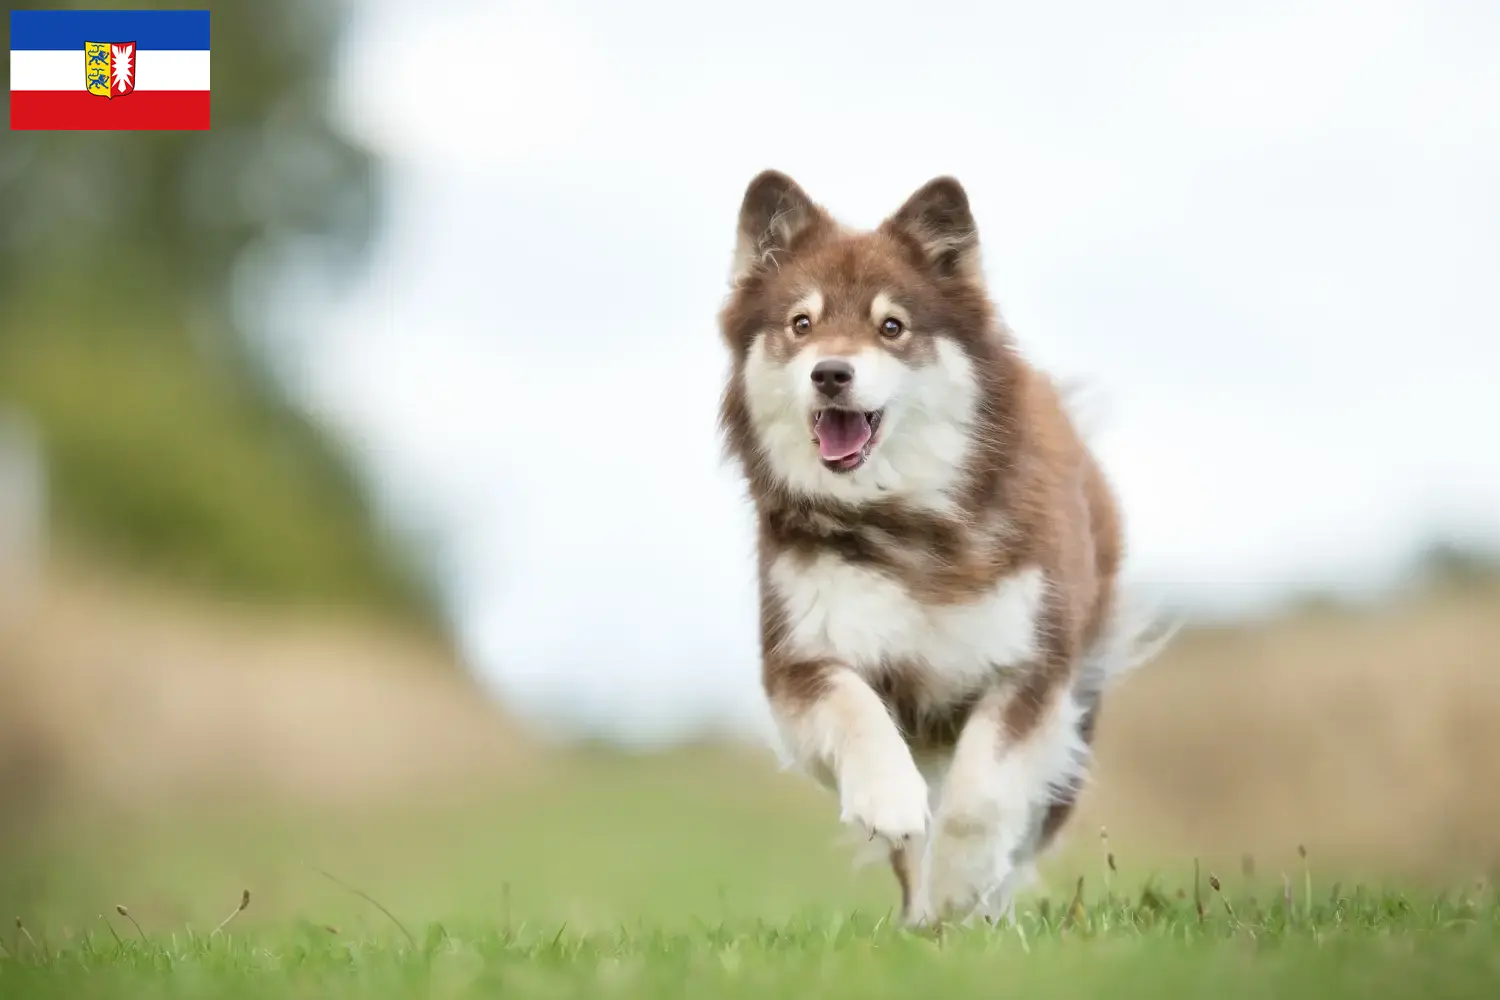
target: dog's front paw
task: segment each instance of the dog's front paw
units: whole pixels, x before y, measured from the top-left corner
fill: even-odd
[[[903,744],[890,748],[866,747],[862,753],[851,754],[842,767],[839,781],[841,820],[864,831],[870,839],[879,836],[894,846],[900,846],[923,835],[929,823],[928,785]]]

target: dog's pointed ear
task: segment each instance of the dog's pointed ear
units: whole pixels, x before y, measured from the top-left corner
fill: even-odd
[[[944,176],[930,181],[913,194],[882,227],[909,243],[920,256],[921,260],[940,277],[980,281],[982,276],[977,229],[965,190],[954,177]]]
[[[747,187],[740,210],[732,277],[736,284],[764,269],[777,267],[777,258],[791,252],[801,239],[829,224],[830,218],[790,177],[778,171],[766,170],[756,176]]]

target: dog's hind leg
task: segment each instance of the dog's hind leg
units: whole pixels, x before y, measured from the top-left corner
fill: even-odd
[[[1175,625],[1159,630],[1153,617],[1132,611],[1117,615],[1106,635],[1082,658],[1068,681],[1042,671],[1032,675],[1015,690],[999,689],[980,702],[965,725],[932,831],[930,895],[932,913],[972,913],[1006,916],[1013,914],[1015,895],[1033,876],[1036,859],[1053,844],[1075,809],[1089,760],[1103,694],[1119,676],[1153,657],[1173,637]]]
[[[1050,848],[1076,808],[1081,788],[1075,783],[1065,787],[1056,789],[1056,794],[1042,815],[1033,851],[1035,856],[1040,856]],[[1092,749],[1098,714],[1098,703],[1096,699],[1092,704],[1084,705],[1078,725],[1078,734],[1086,753]]]
[[[924,834],[891,851],[890,858],[901,894],[901,921],[908,926],[922,924],[927,910],[926,869],[929,837]],[[936,812],[940,801],[939,796],[952,761],[951,753],[928,749],[914,754],[914,759],[929,787],[929,812]]]
[[[898,847],[890,851],[890,862],[900,890],[900,913],[902,921],[908,921],[913,911],[915,882],[916,882],[915,860],[906,847]]]
[[[963,919],[976,915],[1011,914],[1016,893],[1029,877],[1047,818],[1054,805],[1074,795],[1087,763],[1088,747],[1081,735],[1085,711],[1068,683],[1055,683],[1040,689],[1034,684],[995,689],[975,707],[960,736],[935,816],[926,857],[922,920]]]

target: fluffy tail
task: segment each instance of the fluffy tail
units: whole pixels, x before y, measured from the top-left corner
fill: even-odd
[[[1083,705],[1095,704],[1104,691],[1132,671],[1157,657],[1180,631],[1181,619],[1169,618],[1145,602],[1122,595],[1110,624],[1084,659],[1075,682],[1075,693]]]
[[[1182,622],[1168,617],[1142,600],[1122,594],[1113,615],[1111,624],[1088,654],[1075,684],[1075,690],[1085,704],[1091,704],[1109,686],[1131,671],[1158,656],[1180,630]],[[1108,399],[1097,385],[1080,377],[1057,382],[1057,389],[1064,408],[1078,433],[1085,441],[1094,438],[1106,422]]]
[[[1072,378],[1055,383],[1063,407],[1078,433],[1085,440],[1092,440],[1104,424],[1108,411],[1108,401],[1104,393],[1097,385],[1082,378]]]

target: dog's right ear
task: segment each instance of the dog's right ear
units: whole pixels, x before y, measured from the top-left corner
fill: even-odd
[[[741,206],[732,278],[736,284],[765,269],[778,266],[778,255],[784,256],[804,237],[828,224],[829,218],[789,176],[774,170],[766,170],[755,177],[748,186]]]

